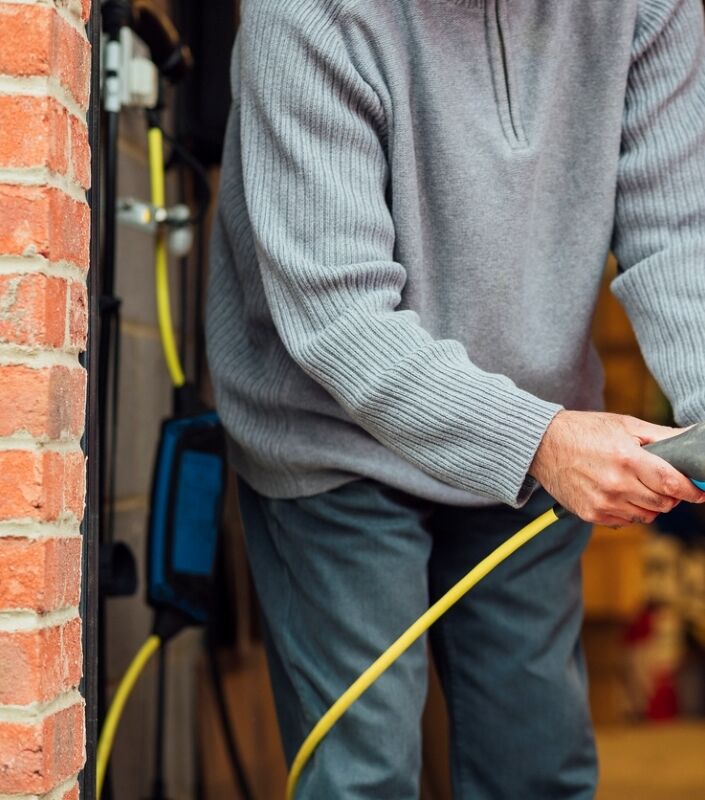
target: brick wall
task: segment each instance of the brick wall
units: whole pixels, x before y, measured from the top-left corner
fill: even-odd
[[[72,800],[78,797],[76,776],[84,761],[84,709],[78,686],[82,671],[81,626],[79,614],[81,538],[79,529],[84,507],[85,461],[80,445],[84,416],[86,379],[78,357],[86,343],[87,315],[86,275],[89,259],[89,211],[85,197],[91,169],[86,124],[90,70],[90,49],[85,32],[90,0],[21,0],[0,2],[0,799],[16,796]]]

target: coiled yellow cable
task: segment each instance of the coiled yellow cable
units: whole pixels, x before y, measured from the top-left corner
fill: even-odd
[[[481,561],[420,617],[369,667],[363,672],[329,709],[313,728],[303,743],[294,760],[288,778],[286,790],[286,800],[294,800],[297,786],[303,770],[319,744],[341,717],[366,690],[415,642],[444,614],[473,587],[514,552],[559,519],[555,508],[551,508],[517,532]]]
[[[166,234],[162,227],[158,227],[156,235],[155,250],[155,280],[157,313],[160,335],[167,367],[174,387],[182,387],[186,381],[180,361],[174,335],[170,304]],[[166,204],[163,150],[163,138],[161,128],[151,126],[148,131],[148,147],[152,206],[158,209],[164,208]]]
[[[161,639],[155,635],[151,635],[144,643],[134,658],[121,680],[116,691],[105,719],[99,740],[96,759],[96,779],[97,785],[96,798],[100,800],[106,772],[114,739],[124,707],[140,675],[151,658],[161,645]]]

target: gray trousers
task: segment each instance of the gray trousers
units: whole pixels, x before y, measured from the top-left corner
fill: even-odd
[[[432,603],[486,554],[552,504],[548,495],[539,491],[521,511],[500,505],[485,509],[449,507],[423,501],[369,480],[360,480],[315,497],[281,500],[266,499],[240,480],[240,503],[250,561],[266,624],[269,665],[285,753],[289,764],[308,731],[348,685]],[[580,560],[590,528],[573,517],[554,524],[482,581],[430,630],[430,642],[450,713],[453,797],[459,800],[583,800],[594,797],[597,769],[580,638],[582,614]],[[427,661],[425,640],[416,644],[347,712],[320,746],[300,782],[297,800],[414,800],[418,799],[421,758],[420,720],[426,695]]]

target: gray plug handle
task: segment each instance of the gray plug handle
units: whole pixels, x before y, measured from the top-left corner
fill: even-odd
[[[705,482],[705,422],[697,424],[683,432],[670,438],[644,446],[644,449],[664,459],[679,471],[694,481],[700,483]]]

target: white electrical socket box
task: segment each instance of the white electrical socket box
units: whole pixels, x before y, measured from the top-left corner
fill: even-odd
[[[105,96],[104,103],[107,110],[118,111],[120,107],[129,107],[150,108],[155,106],[158,99],[159,81],[158,70],[150,59],[149,48],[127,27],[122,27],[120,35],[120,42],[108,42],[104,34],[101,47],[104,64],[101,72],[101,85]],[[105,69],[112,71],[113,77],[105,81]]]
[[[158,97],[158,70],[149,57],[149,51],[145,44],[128,27],[123,27],[120,34],[122,57],[121,101],[124,106],[133,106],[145,108],[151,108],[156,104]]]

